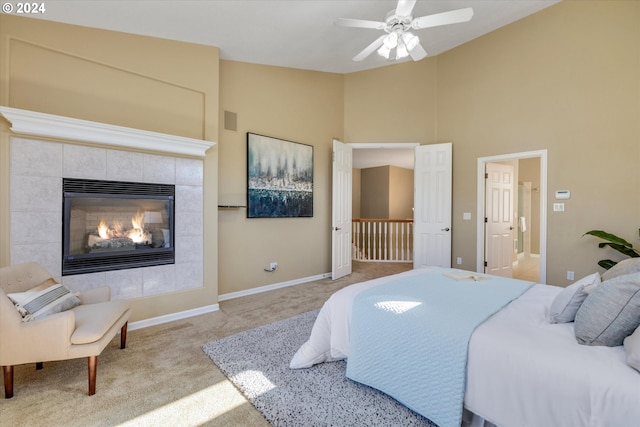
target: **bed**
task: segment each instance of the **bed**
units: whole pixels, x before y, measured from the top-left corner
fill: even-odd
[[[640,332],[630,334],[622,346],[581,345],[577,342],[573,322],[550,323],[550,311],[571,289],[541,284],[533,284],[474,329],[468,342],[463,398],[464,424],[526,427],[549,426],[639,426],[640,420],[640,362],[629,362],[640,350]],[[318,363],[329,362],[346,358],[349,366],[351,339],[356,334],[351,328],[353,306],[360,296],[376,288],[380,289],[409,278],[418,279],[437,273],[458,275],[457,280],[493,280],[492,276],[435,267],[428,267],[351,285],[333,294],[322,307],[307,342],[302,345],[289,364],[292,369],[308,368]],[[640,291],[636,291],[626,306],[635,305],[640,309]],[[603,312],[591,304],[583,310],[579,306],[591,295],[587,293],[575,310],[588,312],[587,308]],[[636,289],[640,272],[622,277],[631,278]],[[637,312],[630,317],[637,319],[636,327],[640,321]],[[572,302],[575,303],[576,291],[572,291]],[[429,369],[426,364],[414,369]],[[581,289],[589,289],[583,282]]]

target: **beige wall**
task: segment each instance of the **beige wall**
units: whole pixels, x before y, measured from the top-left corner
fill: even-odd
[[[314,218],[246,219],[246,209],[219,211],[219,295],[237,292],[261,286],[323,274],[331,270],[330,248],[331,206],[331,150],[333,138],[342,139],[343,125],[343,79],[342,75],[257,65],[231,61],[220,61],[220,110],[237,113],[237,131],[221,130],[219,144],[220,159],[219,188],[219,204],[246,204],[246,133],[251,132],[314,146]],[[273,261],[279,262],[278,270],[270,273],[263,270]]]
[[[414,186],[414,177],[413,170],[394,166],[390,166],[389,193],[389,219],[413,219],[413,210],[414,204],[413,200]]]
[[[358,190],[360,210],[360,216],[353,215],[353,218],[384,219],[406,219],[413,218],[413,191],[414,185],[413,170],[388,165],[384,166],[359,169]]]
[[[352,171],[352,218],[361,218],[361,169],[355,167]]]
[[[380,166],[361,169],[361,217],[371,219],[389,219],[389,179],[390,175],[389,166]]]
[[[426,144],[436,142],[436,108],[437,58],[427,58],[417,63],[404,63],[372,70],[348,74],[344,76],[344,142],[410,142]]]
[[[518,175],[519,182],[531,182],[531,213],[530,224],[526,224],[531,231],[530,238],[530,247],[531,253],[536,254],[540,253],[540,171],[540,158],[531,158],[519,160]]]
[[[389,140],[414,140],[424,143],[453,141],[453,257],[463,257],[463,268],[474,270],[476,257],[476,221],[462,221],[462,212],[476,212],[476,180],[477,158],[481,157],[543,149],[548,149],[548,207],[552,207],[554,190],[569,189],[572,195],[563,214],[548,210],[547,265],[547,282],[564,286],[567,269],[575,272],[577,278],[599,269],[595,263],[609,252],[597,249],[595,240],[581,235],[591,229],[605,229],[625,237],[638,246],[640,165],[640,25],[640,1],[591,1],[587,2],[563,2],[432,59],[415,64],[403,64],[345,76],[345,137],[346,141]],[[411,114],[417,113],[418,119],[402,121],[403,115],[395,115],[393,99],[409,101]]]
[[[218,139],[218,98],[219,52],[217,48],[92,29],[0,14],[0,104],[0,105],[213,141]],[[218,149],[214,147],[207,152],[205,160],[205,191],[204,288],[132,300],[134,321],[217,303],[217,197]],[[7,123],[3,121],[0,139],[0,199],[0,263],[5,266],[10,260],[8,235],[9,213],[8,201],[9,135]]]

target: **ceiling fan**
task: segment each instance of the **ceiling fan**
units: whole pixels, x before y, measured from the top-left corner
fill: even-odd
[[[471,7],[414,18],[411,14],[417,0],[398,0],[398,6],[387,14],[384,22],[345,18],[338,19],[335,24],[341,26],[382,30],[386,33],[379,37],[354,57],[353,61],[361,61],[377,50],[378,54],[388,59],[393,59],[391,53],[395,48],[395,59],[401,59],[410,55],[415,62],[427,57],[427,53],[421,45],[418,37],[409,31],[469,21],[474,13]]]

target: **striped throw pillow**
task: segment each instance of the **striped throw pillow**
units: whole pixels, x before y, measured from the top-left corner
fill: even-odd
[[[60,312],[68,310],[73,308],[81,303],[80,299],[67,288],[60,284],[55,283],[50,286],[43,287],[42,284],[32,290],[20,293],[16,293],[8,294],[9,298],[13,301],[24,322],[38,319]]]

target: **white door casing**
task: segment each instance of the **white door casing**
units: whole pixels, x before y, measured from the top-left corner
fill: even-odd
[[[414,182],[414,268],[429,266],[451,267],[451,223],[452,203],[452,143],[444,143],[440,144],[423,145],[415,148]]]
[[[352,148],[348,145],[334,139],[333,144],[332,183],[332,281],[352,273],[352,243],[351,239],[352,227]]]
[[[513,237],[514,229],[514,167],[511,165],[495,163],[486,163],[485,183],[486,187],[485,194],[486,199],[485,206],[486,243],[485,252],[485,273],[512,278],[513,270],[513,251],[514,241]]]
[[[477,158],[477,228],[476,251],[476,272],[484,272],[485,250],[485,225],[484,221],[485,207],[485,165],[490,162],[502,162],[512,160],[535,158],[540,158],[540,186],[539,190],[540,198],[539,216],[540,220],[539,229],[540,246],[539,261],[539,283],[546,283],[546,256],[547,226],[547,185],[548,151],[544,149],[526,152],[513,153]]]

